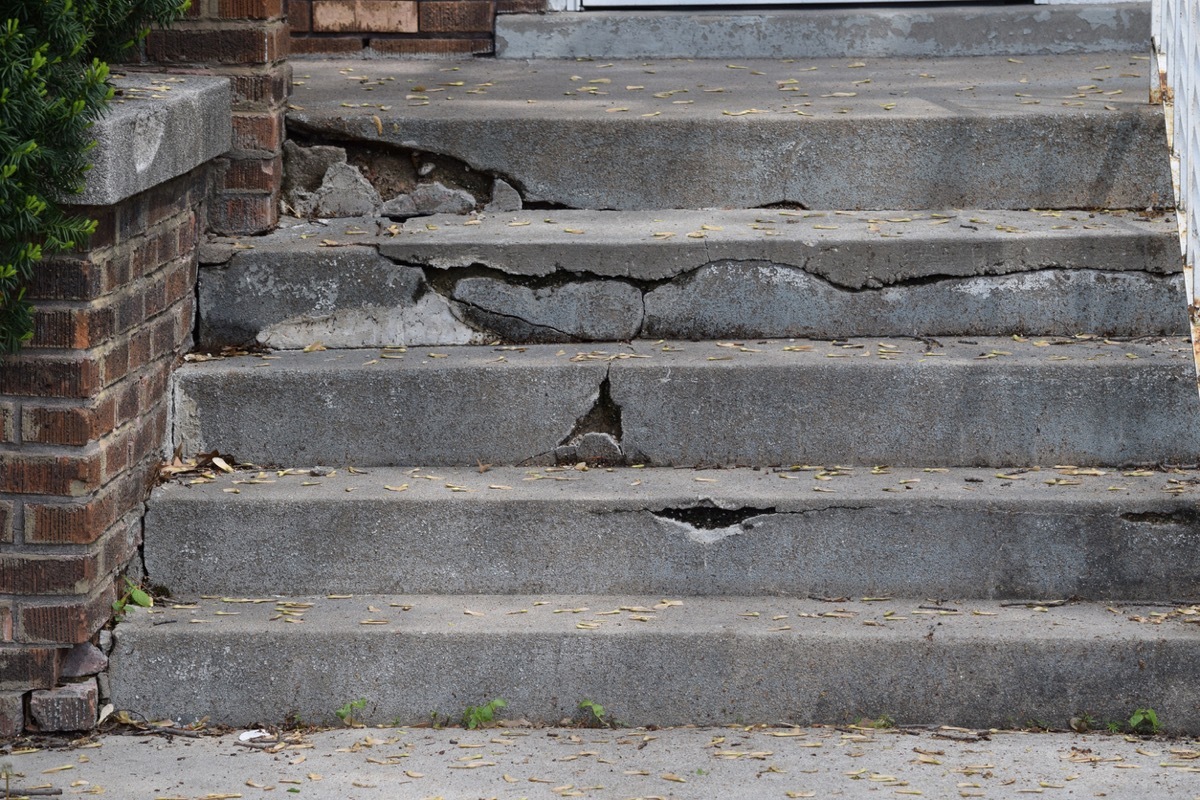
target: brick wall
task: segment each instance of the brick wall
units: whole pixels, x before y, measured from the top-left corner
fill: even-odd
[[[398,55],[420,55],[439,56],[492,53],[496,0],[287,0],[287,14],[290,27],[292,52],[296,54],[356,54],[368,48],[379,53]]]
[[[213,194],[208,223],[213,231],[226,234],[249,234],[265,232],[278,224],[282,175],[282,145],[285,135],[284,119],[291,81],[291,69],[287,62],[290,44],[285,13],[286,0],[193,0],[187,17],[166,30],[153,31],[147,43],[146,54],[151,63],[178,68],[197,68],[208,74],[229,75],[234,89],[233,149],[219,160],[213,175]]]
[[[163,455],[168,413],[167,387],[170,373],[192,340],[197,237],[203,234],[207,168],[201,167],[109,207],[79,209],[100,224],[87,250],[42,262],[30,292],[37,306],[34,339],[18,356],[0,356],[0,736],[19,733],[29,704],[44,728],[69,709],[73,719],[85,719],[89,708],[94,722],[95,692],[81,694],[78,684],[56,689],[67,646],[88,641],[109,618],[114,597],[113,576],[128,564],[139,546],[143,501]]]

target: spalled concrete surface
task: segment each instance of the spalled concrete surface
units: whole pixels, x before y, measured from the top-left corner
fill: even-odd
[[[754,14],[710,11],[595,11],[584,14],[502,14],[496,18],[496,50],[500,58],[650,58],[680,57],[737,58],[1020,55],[1114,51],[1149,52],[1149,3],[1107,3],[1099,5],[1003,6],[852,8],[757,9]]]
[[[447,216],[410,221],[377,239],[381,254],[400,262],[446,270],[479,265],[517,276],[542,277],[565,273],[655,281],[677,277],[717,261],[759,261],[787,265],[813,273],[839,288],[858,290],[929,278],[997,275],[1053,268],[1176,274],[1181,271],[1174,214],[1147,216],[1128,212],[965,210],[848,212],[776,209],[726,210],[584,211],[561,210],[490,214],[470,220]]]
[[[316,477],[307,472],[248,471],[214,477],[213,482],[168,484],[155,491],[145,523],[144,560],[150,580],[185,598],[199,594],[294,593],[652,592],[665,594],[874,595],[992,598],[1200,598],[1200,555],[1196,554],[1198,472],[1041,469],[997,474],[996,470],[842,469],[811,468],[801,471],[537,468],[374,469]]]
[[[98,144],[91,152],[92,163],[83,193],[66,198],[73,205],[110,205],[178,176],[227,151],[232,140],[229,119],[232,96],[229,81],[222,77],[131,72],[113,79],[118,92],[108,114],[95,122],[90,132]]]
[[[319,341],[329,347],[456,344],[489,341],[613,341],[643,336],[673,338],[832,336],[1060,334],[1145,335],[1185,333],[1186,321],[1174,217],[1120,212],[1024,211],[826,212],[759,210],[634,212],[556,211],[486,214],[469,218],[441,216],[395,224],[371,218],[305,223],[288,219],[275,234],[224,246],[200,276],[200,342],[207,347],[255,343],[293,349]]]
[[[599,209],[754,207],[786,202],[810,208],[1141,208],[1166,205],[1172,195],[1161,110],[1146,103],[1147,57],[1108,53],[1091,55],[874,60],[837,59],[709,61],[604,62],[479,60],[445,68],[442,62],[378,61],[354,67],[341,60],[305,63],[288,117],[290,133],[333,143],[371,142],[457,158],[471,170],[507,180],[530,201]]]
[[[816,601],[758,597],[672,598],[642,594],[609,596],[577,595],[371,595],[201,600],[131,614],[116,632],[111,675],[113,704],[151,718],[198,719],[237,725],[280,721],[291,712],[306,720],[324,720],[349,699],[369,698],[363,721],[420,722],[431,716],[455,720],[466,706],[502,696],[510,714],[538,722],[574,716],[582,699],[597,699],[613,717],[634,725],[745,722],[847,722],[884,713],[901,722],[1002,728],[1038,718],[1061,723],[1085,711],[1098,720],[1125,719],[1133,708],[1151,707],[1178,731],[1200,731],[1200,692],[1193,673],[1200,646],[1194,606],[1186,612],[1153,607],[1078,604],[1041,609],[979,601],[940,604],[920,599]]]
[[[719,342],[637,342],[588,351],[551,345],[293,353],[221,359],[187,365],[175,375],[176,440],[190,453],[218,450],[256,464],[454,465],[519,464],[551,453],[596,406],[607,406],[619,424],[621,446],[628,462],[664,465],[884,464],[918,466],[1121,465],[1131,463],[1195,463],[1200,452],[1200,429],[1190,344],[1180,339],[1144,343],[1020,337],[924,342],[910,340]]]
[[[286,220],[276,232],[251,240],[210,246],[201,258],[212,262],[199,271],[199,342],[205,346],[260,344],[281,348],[303,348],[321,340],[329,346],[382,346],[413,343],[463,344],[475,341],[475,332],[456,317],[443,297],[429,293],[422,269],[398,265],[379,255],[374,247],[378,225],[373,217],[327,223]]]
[[[20,777],[13,787],[43,784],[69,791],[71,785],[122,792],[122,796],[195,798],[291,791],[316,800],[366,800],[377,798],[475,800],[481,797],[710,798],[841,797],[862,800],[906,792],[931,797],[1007,797],[1030,793],[1135,800],[1151,797],[1191,800],[1196,795],[1194,770],[1200,746],[1194,739],[1141,738],[1094,734],[921,730],[876,730],[864,727],[800,728],[738,726],[730,728],[615,729],[501,727],[485,730],[412,728],[348,729],[300,734],[290,733],[254,742],[273,751],[261,752],[236,744],[240,733],[199,738],[106,735],[68,749],[41,749],[9,758]],[[44,774],[69,764],[72,770]]]

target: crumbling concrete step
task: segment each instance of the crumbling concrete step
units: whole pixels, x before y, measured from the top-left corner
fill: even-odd
[[[550,345],[391,350],[301,351],[190,363],[176,373],[175,438],[189,453],[218,450],[260,465],[460,465],[553,462],[560,446],[577,446],[618,462],[664,465],[886,464],[916,466],[1019,466],[1064,464],[1195,463],[1200,452],[1200,418],[1190,343],[1178,338],[1139,343],[1086,339],[980,339],[924,341],[907,340],[715,342],[636,342],[583,351]]]
[[[496,56],[503,58],[693,58],[699,53],[708,58],[771,58],[1022,55],[1108,51],[1149,52],[1149,3],[1091,3],[1080,5],[933,6],[913,7],[850,7],[787,9],[756,9],[754,13],[722,12],[624,10],[612,12],[590,10],[585,14],[503,14],[496,17]]]
[[[144,562],[151,580],[181,598],[204,594],[343,593],[614,593],[634,591],[667,595],[912,596],[971,598],[1200,598],[1200,555],[1194,545],[1198,473],[1073,469],[1002,473],[995,470],[831,469],[814,467],[799,471],[540,468],[375,469],[314,477],[310,472],[237,472],[204,484],[174,483],[156,489],[145,522]]]
[[[1195,609],[1077,604],[1048,608],[1009,607],[992,602],[940,603],[919,598],[825,602],[762,597],[674,598],[638,595],[423,596],[406,595],[270,598],[234,597],[133,612],[117,629],[111,674],[113,704],[153,719],[170,718],[236,725],[281,723],[290,714],[307,721],[333,721],[334,711],[358,697],[366,699],[365,721],[407,723],[460,718],[465,707],[504,697],[509,715],[547,723],[576,715],[581,700],[598,701],[612,717],[633,725],[743,722],[847,722],[886,714],[900,723],[942,723],[976,727],[1011,727],[1035,718],[1059,725],[1084,712],[1096,719],[1126,719],[1134,708],[1151,707],[1177,731],[1200,732],[1200,691],[1193,671],[1200,649]]]
[[[210,246],[199,281],[200,339],[208,347],[254,343],[298,349],[320,340],[327,347],[458,344],[476,342],[610,341],[646,337],[702,339],[719,337],[982,336],[1027,332],[1067,335],[1086,332],[1110,336],[1186,334],[1187,325],[1174,216],[1120,212],[1024,211],[824,212],[785,210],[673,211],[529,211],[466,217],[441,215],[380,227],[374,219],[332,221],[324,225],[288,221],[273,235],[256,239],[252,247]]]
[[[317,61],[302,65],[288,118],[289,136],[338,144],[378,156],[385,151],[424,163],[424,153],[458,160],[461,180],[502,177],[529,203],[600,209],[757,207],[787,202],[809,208],[1139,208],[1168,205],[1172,194],[1161,109],[1146,103],[1149,57],[1107,52],[1093,55],[853,60],[631,61],[607,62],[477,60],[473,62]]]

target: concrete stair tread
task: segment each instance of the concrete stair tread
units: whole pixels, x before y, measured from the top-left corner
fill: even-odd
[[[380,253],[398,262],[444,269],[482,265],[515,275],[542,276],[561,271],[653,281],[672,278],[703,263],[725,259],[760,260],[801,266],[843,288],[857,289],[931,277],[995,274],[1054,266],[1173,273],[1181,268],[1166,248],[1178,246],[1174,214],[1146,216],[1139,212],[1013,210],[904,210],[862,211],[768,209],[615,211],[565,210],[486,213],[473,220],[446,214],[407,220],[398,235],[383,234],[377,238]],[[1129,248],[1138,248],[1137,256],[1128,258]]]
[[[745,59],[732,66],[719,60],[577,62],[480,60],[462,63],[407,61],[312,61],[301,67],[288,121],[289,133],[317,140],[385,144],[400,152],[431,153],[457,160],[472,172],[506,178],[527,201],[581,208],[755,207],[787,201],[814,208],[1051,207],[1141,207],[1167,205],[1172,194],[1168,168],[1160,157],[1164,139],[1161,110],[1145,103],[1149,60],[1123,52],[1061,56],[784,61]]]
[[[496,19],[497,56],[503,58],[537,58],[692,57],[701,52],[708,57],[919,56],[1012,55],[1125,49],[1148,53],[1149,3],[1091,3],[1084,5],[989,5],[903,7],[757,8],[752,13],[731,9],[688,11],[629,9],[611,12],[590,8],[586,14],[501,14]]]
[[[389,468],[318,470],[216,472],[208,484],[186,479],[156,489],[145,523],[145,565],[154,582],[186,596],[201,592],[404,592],[653,591],[691,595],[745,594],[830,595],[931,593],[943,597],[999,598],[1056,597],[1124,598],[1200,597],[1200,559],[1189,542],[1200,473],[1190,470],[1041,468],[1010,470],[837,467],[792,469],[540,468]]]
[[[321,719],[347,698],[369,697],[377,719],[411,723],[427,719],[432,710],[451,718],[486,698],[505,697],[510,713],[543,722],[571,716],[582,698],[599,699],[614,716],[633,724],[718,723],[732,721],[841,721],[885,712],[900,720],[994,727],[1034,718],[1065,719],[1084,710],[1100,718],[1121,719],[1145,697],[1154,697],[1159,717],[1186,730],[1200,724],[1192,665],[1200,650],[1200,629],[1186,623],[1196,615],[1154,605],[1110,607],[1100,604],[1028,607],[919,598],[800,600],[767,597],[673,598],[642,594],[576,595],[483,595],[232,598],[168,604],[151,614],[135,611],[117,632],[112,671],[114,702],[155,718],[210,718],[238,726],[297,712],[303,719]]]
[[[1034,337],[941,340],[936,344],[914,340],[662,342],[572,346],[515,346],[287,352],[186,364],[177,374],[176,429],[189,453],[220,449],[248,462],[272,465],[518,464],[549,458],[587,433],[608,434],[618,447],[617,462],[683,466],[833,463],[926,466],[1027,466],[1031,464],[1193,463],[1200,446],[1190,342],[1174,338],[1138,342]]]

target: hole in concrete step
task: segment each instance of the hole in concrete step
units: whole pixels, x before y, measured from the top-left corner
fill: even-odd
[[[719,530],[741,525],[748,519],[777,512],[774,507],[766,508],[743,507],[734,509],[720,508],[707,501],[701,505],[685,508],[667,508],[654,512],[655,516],[683,523],[699,530]]]

